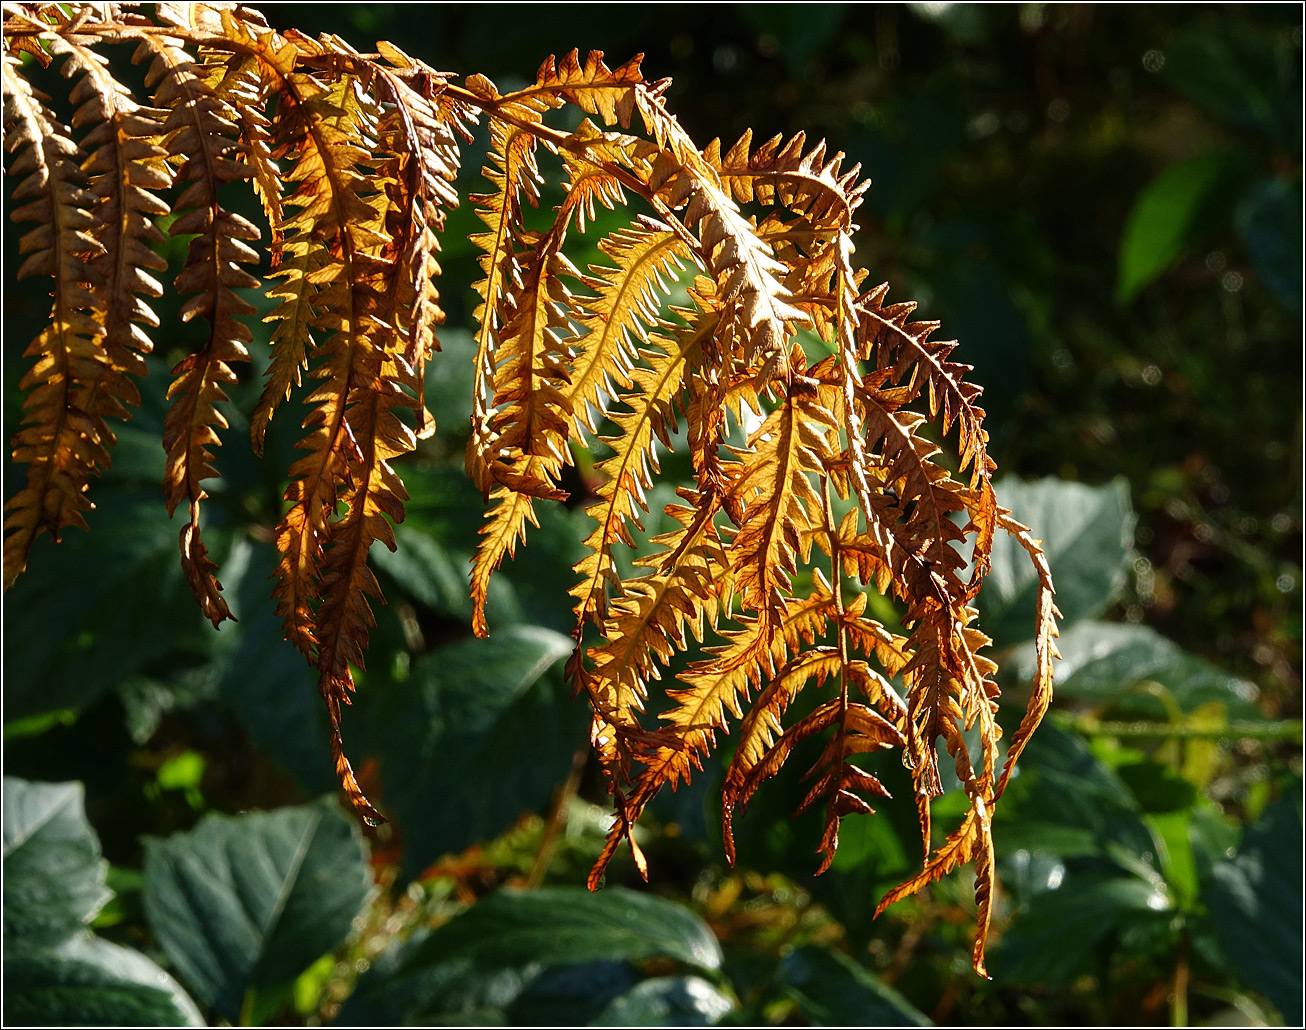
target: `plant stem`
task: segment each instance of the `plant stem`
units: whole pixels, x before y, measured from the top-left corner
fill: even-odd
[[[1302,740],[1303,724],[1301,720],[1251,721],[1235,721],[1209,725],[1191,725],[1138,721],[1103,721],[1087,715],[1071,716],[1053,713],[1053,721],[1058,727],[1085,736],[1131,738],[1185,739],[1211,739],[1236,738],[1275,741],[1298,741]]]

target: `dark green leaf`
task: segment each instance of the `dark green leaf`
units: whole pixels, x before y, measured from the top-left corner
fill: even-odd
[[[1095,616],[1105,609],[1123,588],[1135,517],[1130,506],[1128,484],[1121,478],[1099,488],[1049,479],[1026,483],[1007,477],[995,484],[999,503],[1015,512],[1036,539],[1042,539],[1056,587],[1056,602],[1066,625]],[[998,649],[1031,639],[1035,624],[1036,574],[1023,548],[999,531],[992,552],[992,569],[978,598],[982,625]]]
[[[569,769],[573,753],[585,744],[585,712],[572,701],[559,676],[545,674],[572,650],[572,639],[545,628],[517,626],[495,631],[489,639],[468,638],[423,656],[414,664],[408,681],[360,701],[353,724],[360,747],[381,757],[382,804],[405,825],[405,864],[412,875],[439,856],[500,835],[526,811],[543,809]]]
[[[593,894],[581,888],[561,887],[525,893],[501,891],[482,900],[436,930],[390,948],[369,968],[339,1015],[341,1023],[363,1025],[405,1025],[442,1022],[542,1024],[552,1022],[551,1015],[564,1025],[593,1019],[606,1004],[629,992],[635,983],[626,960],[669,958],[710,970],[719,967],[722,953],[710,929],[688,910],[654,896],[616,888]]]
[[[1258,693],[1254,685],[1184,651],[1149,627],[1087,620],[1067,626],[1057,643],[1063,659],[1055,664],[1057,697],[1088,698],[1100,712],[1106,705],[1117,704],[1128,717],[1168,719],[1169,714],[1156,694],[1139,688],[1146,683],[1163,686],[1179,710],[1186,713],[1209,701],[1225,703],[1230,718],[1253,719],[1261,716],[1254,703]],[[1033,675],[1034,656],[1032,644],[1018,651],[1010,668],[1017,679],[1026,680]]]
[[[815,1026],[930,1026],[932,1022],[897,992],[850,958],[843,954],[812,946],[796,949],[782,961],[778,973],[782,994],[797,1001],[806,1023]]]
[[[538,976],[526,984],[520,995],[506,1008],[506,1023],[522,1026],[583,1026],[598,1016],[608,1004],[631,991],[638,981],[630,962],[601,960],[563,966],[543,968]]]
[[[1278,144],[1298,149],[1301,144],[1300,59],[1286,34],[1274,34],[1265,27],[1228,19],[1194,21],[1177,31],[1164,49],[1165,63],[1162,73],[1166,80],[1209,113],[1239,129],[1263,135]]]
[[[995,816],[995,843],[1000,856],[1022,851],[1051,853],[1066,857],[1095,854],[1139,870],[1144,866],[1155,867],[1156,841],[1139,814],[1137,801],[1116,773],[1094,757],[1081,739],[1045,724],[1032,740]]]
[[[7,1025],[50,1026],[205,1026],[193,1002],[167,973],[142,954],[86,934],[78,934],[55,949],[35,950],[24,947],[7,947],[4,958],[4,1006]]]
[[[1236,184],[1246,161],[1237,151],[1215,151],[1200,155],[1167,169],[1155,178],[1138,196],[1128,217],[1122,237],[1116,285],[1116,299],[1124,304],[1171,266],[1192,246],[1232,215]]]
[[[184,981],[202,1001],[227,1019],[237,1019],[247,988],[272,989],[286,985],[315,960],[342,942],[371,888],[364,848],[354,825],[329,801],[312,805],[236,817],[208,816],[194,831],[146,843],[144,908],[151,927]]]
[[[19,942],[30,947],[55,944],[82,929],[112,896],[106,886],[107,863],[101,858],[100,843],[84,814],[84,791],[81,783],[33,783],[6,776],[3,781],[4,937],[6,944]]]
[[[120,493],[97,502],[97,510],[87,514],[91,533],[70,533],[56,546],[43,537],[35,543],[29,562],[41,575],[21,577],[5,596],[6,638],[25,641],[23,647],[5,647],[5,718],[10,719],[60,708],[83,709],[105,692],[159,661],[171,668],[205,658],[213,642],[212,628],[196,609],[177,559],[177,530],[159,501],[156,489]]]
[[[1238,972],[1246,984],[1266,996],[1279,1011],[1288,1027],[1302,1022],[1302,840],[1303,828],[1300,784],[1296,785],[1279,801],[1269,806],[1260,821],[1245,832],[1242,845],[1232,858],[1212,864],[1202,893],[1218,938],[1230,965]]]
[[[379,569],[390,575],[409,596],[439,614],[470,620],[471,611],[465,562],[457,562],[435,536],[405,523],[396,529],[396,552],[381,548],[376,551],[375,563]]]
[[[590,1021],[590,1026],[710,1026],[718,1022],[732,1007],[732,1000],[705,979],[695,976],[653,978],[642,982],[632,990],[609,1004],[597,1018]]]
[[[1056,889],[1044,891],[1014,919],[991,952],[989,970],[997,981],[1009,986],[1039,986],[1053,990],[1094,969],[1093,953],[1099,944],[1134,921],[1153,921],[1169,917],[1170,900],[1164,892],[1140,878],[1104,877],[1094,871],[1078,877],[1072,870],[1059,879]]]
[[[720,947],[708,926],[686,908],[652,895],[615,887],[593,893],[579,887],[555,887],[530,892],[500,891],[487,897],[435,931],[406,963],[411,968],[461,958],[473,959],[481,968],[491,969],[531,963],[561,964],[608,959],[672,958],[703,969],[717,969],[721,962]]]
[[[1302,218],[1302,184],[1272,175],[1264,179],[1253,188],[1244,199],[1237,213],[1237,225],[1245,241],[1257,273],[1272,295],[1288,310],[1299,315],[1302,311],[1302,239],[1300,229]]]

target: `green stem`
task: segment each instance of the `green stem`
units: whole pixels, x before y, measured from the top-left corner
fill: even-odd
[[[1137,721],[1103,721],[1087,715],[1067,715],[1053,712],[1052,721],[1060,728],[1085,736],[1102,737],[1172,739],[1210,739],[1235,738],[1274,741],[1302,741],[1303,720],[1250,721],[1232,721],[1209,725],[1191,725]]]

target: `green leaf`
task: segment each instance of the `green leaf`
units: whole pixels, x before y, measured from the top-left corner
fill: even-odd
[[[44,536],[34,543],[28,564],[40,574],[20,577],[5,597],[6,639],[25,643],[5,648],[5,718],[9,720],[64,708],[85,709],[101,694],[155,664],[169,669],[206,656],[213,642],[212,629],[195,606],[177,558],[177,527],[171,523],[154,490],[100,492],[96,510],[88,513],[89,533],[67,533],[57,546]]]
[[[1230,216],[1238,177],[1246,162],[1237,151],[1213,151],[1195,157],[1165,170],[1146,186],[1136,199],[1127,219],[1122,238],[1115,294],[1118,302],[1127,304],[1141,290],[1174,264],[1204,235]]]
[[[366,972],[338,1016],[343,1025],[405,1025],[443,1022],[474,1023],[573,1024],[596,1017],[604,1006],[633,989],[629,960],[669,958],[708,970],[719,968],[722,956],[717,941],[705,924],[685,908],[657,897],[618,888],[592,893],[581,888],[559,887],[524,893],[507,890],[492,894],[435,930],[389,948]]]
[[[1230,965],[1240,975],[1244,983],[1264,995],[1279,1010],[1286,1026],[1298,1025],[1302,1020],[1302,976],[1303,948],[1301,932],[1303,890],[1301,787],[1299,782],[1286,789],[1284,798],[1270,805],[1259,822],[1245,832],[1242,845],[1231,859],[1214,862],[1205,878],[1203,894],[1218,939]]]
[[[1000,856],[1010,856],[1022,851],[1067,857],[1097,855],[1121,866],[1142,872],[1143,867],[1155,867],[1157,842],[1141,817],[1137,800],[1119,776],[1095,757],[1081,739],[1046,723],[1031,741],[995,815],[995,844]]]
[[[503,890],[492,894],[432,933],[406,964],[412,967],[456,959],[473,959],[481,969],[490,969],[535,963],[559,964],[611,959],[671,958],[708,971],[719,968],[722,958],[719,945],[708,926],[686,908],[652,895],[614,887],[593,894],[582,888],[560,887],[527,892]]]
[[[1299,230],[1302,220],[1302,183],[1269,175],[1248,192],[1237,212],[1236,223],[1245,242],[1257,273],[1274,298],[1290,312],[1300,315],[1302,311],[1302,239]]]
[[[589,1026],[712,1026],[734,1007],[732,1000],[709,982],[698,976],[652,977],[640,983],[634,989],[610,1003],[597,1018],[590,1021]]]
[[[1100,943],[1136,924],[1170,919],[1170,901],[1164,892],[1141,878],[1105,876],[1096,871],[1077,876],[1072,870],[1059,879],[1057,888],[1041,892],[1026,909],[1020,911],[992,950],[988,968],[996,980],[1009,987],[1032,986],[1055,989],[1073,981],[1078,975],[1095,971],[1094,952]]]
[[[6,948],[4,959],[4,1002],[6,1022],[10,1025],[49,1026],[205,1026],[204,1020],[192,1000],[168,974],[143,954],[86,934],[78,934],[54,949]]]
[[[1258,695],[1254,685],[1186,652],[1149,627],[1087,620],[1067,626],[1057,642],[1062,659],[1055,664],[1057,697],[1090,699],[1098,709],[1117,704],[1128,717],[1167,719],[1170,715],[1154,687],[1161,686],[1180,713],[1189,714],[1200,705],[1213,701],[1224,703],[1230,718],[1255,719],[1261,716],[1254,702]],[[1033,676],[1034,652],[1032,644],[1021,648],[1013,658],[1011,670],[1021,681]]]
[[[630,962],[602,960],[554,967],[530,966],[525,969],[539,969],[538,975],[524,984],[522,992],[506,1007],[503,1023],[516,1026],[583,1026],[599,1015],[606,1006],[631,990],[638,981]]]
[[[516,625],[493,633],[489,639],[468,638],[428,653],[415,662],[407,682],[393,685],[384,695],[360,699],[352,725],[363,752],[380,755],[383,788],[379,802],[405,826],[405,869],[412,875],[441,855],[499,836],[526,811],[543,809],[569,770],[573,753],[586,744],[586,717],[557,675],[546,675],[573,647],[572,639],[548,629]]]
[[[471,606],[467,584],[466,563],[456,561],[445,547],[431,534],[406,523],[396,528],[396,550],[392,552],[384,548],[378,548],[375,553],[375,565],[392,578],[414,599],[439,614],[470,620]]]
[[[1295,48],[1288,33],[1279,33],[1243,20],[1221,19],[1195,21],[1176,31],[1164,49],[1165,64],[1161,74],[1168,82],[1213,116],[1241,130],[1253,132],[1291,150],[1301,149],[1301,101],[1299,43]]]
[[[1056,587],[1056,602],[1066,625],[1098,615],[1113,601],[1124,585],[1135,517],[1130,505],[1128,484],[1121,478],[1099,488],[1049,479],[1025,483],[1011,477],[994,484],[1000,505],[1012,509],[1022,523],[1030,527],[1033,538],[1042,539]],[[993,638],[995,649],[1030,640],[1034,631],[1037,576],[1024,549],[1001,531],[994,540],[991,570],[978,597],[982,629]]]
[[[84,814],[84,790],[81,783],[35,783],[4,776],[3,799],[4,942],[31,946],[55,944],[84,928],[112,896],[106,885],[108,864],[101,856],[99,840]]]
[[[235,817],[209,815],[194,830],[162,840],[146,839],[144,906],[151,928],[181,976],[198,998],[228,1020],[238,1019],[247,989],[268,990],[285,987],[316,959],[342,942],[372,888],[364,847],[354,824],[326,800],[313,805]]]
[[[850,958],[840,953],[813,946],[806,946],[793,951],[779,964],[778,977],[783,995],[797,1002],[807,1024],[815,1026],[929,1026],[933,1023],[901,995]]]

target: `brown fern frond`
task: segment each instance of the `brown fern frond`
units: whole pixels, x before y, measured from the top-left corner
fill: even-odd
[[[824,808],[818,873],[831,866],[844,819],[869,816],[888,792],[859,756],[895,749],[910,768],[925,868],[886,896],[880,908],[974,862],[979,926],[972,961],[980,973],[994,886],[991,814],[1051,697],[1057,614],[1042,546],[995,500],[978,384],[910,304],[890,304],[855,263],[855,220],[867,183],[805,135],[698,148],[666,106],[667,81],[646,82],[638,58],[610,68],[600,52],[545,60],[531,84],[505,94],[482,74],[457,83],[384,41],[365,54],[337,36],[275,31],[252,9],[231,5],[161,4],[150,14],[116,5],[5,5],[5,129],[18,220],[38,223],[22,236],[20,276],[51,276],[51,324],[29,345],[24,422],[12,444],[29,480],[7,505],[4,582],[14,581],[37,534],[83,523],[89,477],[109,463],[109,418],[127,417],[156,320],[147,302],[160,295],[157,216],[176,215],[169,232],[194,237],[177,283],[184,319],[205,318],[207,339],[175,368],[165,430],[167,510],[187,502],[181,563],[204,613],[216,624],[230,615],[199,527],[236,366],[247,359],[249,265],[261,259],[259,229],[227,208],[229,188],[247,181],[266,220],[271,336],[265,385],[251,416],[251,444],[261,453],[271,419],[297,390],[307,409],[278,527],[274,600],[287,637],[315,667],[328,714],[331,754],[345,794],[366,820],[379,821],[345,758],[340,719],[364,662],[381,589],[368,561],[374,542],[393,548],[407,496],[394,463],[435,429],[424,405],[424,369],[440,346],[439,244],[472,124],[489,123],[488,192],[473,196],[480,275],[468,473],[489,504],[472,568],[473,632],[483,636],[491,575],[538,520],[537,502],[566,499],[561,478],[577,447],[604,445],[575,587],[575,646],[567,674],[593,706],[592,739],[617,815],[589,882],[592,887],[624,840],[647,875],[633,826],[659,791],[689,781],[733,723],[739,736],[722,791],[724,848],[734,861],[733,816],[802,749],[819,747],[799,809]],[[1001,763],[996,674],[974,607],[999,530],[1014,536],[1037,570],[1036,670],[1031,699]],[[665,511],[674,528],[639,543],[664,451],[675,446],[693,481]],[[960,828],[931,853],[931,800],[943,790],[939,761],[951,761],[969,806]],[[136,102],[96,48],[127,41],[150,59],[151,107]],[[22,73],[28,58],[71,78],[72,129],[61,124]],[[598,244],[605,263],[578,270],[576,237],[621,213],[625,224]],[[871,590],[901,606],[901,633],[869,618]],[[558,163],[560,199],[551,217],[526,217]],[[650,690],[675,664],[685,670],[657,705]]]
[[[626,523],[640,524],[637,508],[647,512],[645,497],[658,466],[654,445],[659,441],[668,448],[675,419],[675,401],[684,388],[688,369],[701,359],[703,341],[717,330],[717,314],[708,298],[697,298],[700,305],[695,312],[679,311],[688,322],[669,335],[649,333],[646,338],[649,345],[638,352],[643,365],[632,367],[625,377],[630,389],[618,390],[616,399],[628,410],[607,409],[619,433],[604,440],[615,452],[595,467],[606,478],[597,489],[599,499],[585,510],[597,524],[585,542],[587,553],[575,566],[581,581],[573,588],[578,626],[595,617],[602,619],[606,611],[606,586],[616,582],[611,549],[618,542],[634,546]]]
[[[217,193],[220,183],[246,179],[251,174],[239,158],[240,150],[232,108],[214,91],[221,69],[195,63],[184,51],[161,40],[155,45],[147,82],[156,82],[154,105],[170,111],[161,129],[165,151],[180,165],[175,177],[185,187],[173,207],[185,212],[169,226],[172,236],[193,235],[184,269],[175,282],[179,294],[194,294],[181,308],[183,322],[201,316],[209,324],[209,337],[201,349],[177,364],[167,396],[173,403],[165,420],[164,445],[167,456],[164,485],[165,502],[170,515],[182,500],[188,501],[190,519],[181,536],[182,562],[202,612],[216,625],[231,616],[199,533],[201,501],[207,496],[201,481],[216,475],[211,448],[220,444],[218,432],[229,424],[216,405],[229,400],[223,388],[236,380],[232,365],[247,362],[251,332],[240,319],[256,310],[233,290],[258,286],[260,281],[240,268],[240,264],[258,262],[259,254],[244,242],[260,239],[258,227],[220,205]]]
[[[93,213],[98,201],[81,166],[86,156],[46,105],[47,98],[31,87],[20,73],[18,58],[8,53],[3,57],[5,105],[5,149],[17,153],[8,173],[18,182],[11,195],[20,203],[10,216],[15,222],[37,221],[39,225],[22,236],[18,251],[26,255],[17,276],[52,275],[54,283],[51,323],[29,344],[24,356],[35,360],[20,384],[27,393],[22,427],[12,442],[14,460],[28,465],[27,485],[6,503],[4,576],[7,589],[24,569],[31,544],[42,531],[57,539],[65,526],[86,527],[82,512],[93,507],[85,495],[90,476],[107,467],[113,438],[103,415],[123,413],[115,398],[133,390],[122,369],[114,367],[103,346],[106,316],[102,276],[91,264],[103,251]],[[110,389],[100,389],[107,380],[115,380]]]

